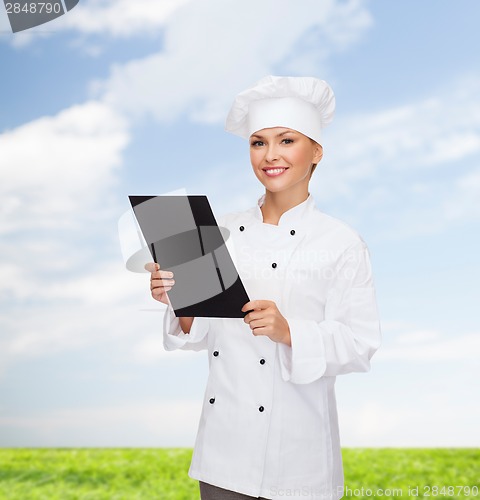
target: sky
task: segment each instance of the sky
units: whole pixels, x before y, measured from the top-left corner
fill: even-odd
[[[128,209],[128,194],[159,194],[179,190],[208,196],[216,216],[253,206],[263,192],[250,167],[247,141],[224,132],[224,120],[235,95],[267,74],[315,77],[328,81],[336,94],[336,118],[324,133],[324,158],[314,173],[309,189],[319,209],[344,221],[359,231],[370,249],[384,339],[369,372],[341,375],[336,384],[342,446],[480,447],[479,367],[480,349],[479,291],[480,271],[480,58],[479,3],[473,0],[374,1],[358,0],[82,0],[72,11],[42,26],[12,35],[3,5],[0,11],[0,447],[120,446],[193,446],[208,369],[206,352],[165,352],[162,343],[163,305],[149,297],[149,275],[127,271],[119,245],[118,220]]]

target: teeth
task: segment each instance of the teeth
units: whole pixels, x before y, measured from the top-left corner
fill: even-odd
[[[278,168],[274,169],[266,169],[266,172],[276,174],[278,174],[284,171],[286,169],[282,168]]]

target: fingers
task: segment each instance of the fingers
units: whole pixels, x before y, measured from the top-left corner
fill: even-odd
[[[151,284],[150,286],[151,290],[158,288],[167,288],[171,289],[174,284],[175,284],[175,280],[174,279],[166,278],[159,278],[157,279],[151,279]]]
[[[271,311],[263,310],[259,310],[255,309],[244,316],[244,322],[249,324],[253,321],[258,320],[263,320],[267,322],[270,322],[274,320],[275,314]]]
[[[160,267],[158,263],[151,262],[144,265],[145,270],[146,270],[152,273],[158,272],[163,273],[167,273],[167,275],[169,275],[173,276],[173,273],[170,271],[166,271],[160,270]]]
[[[255,320],[264,317],[264,315],[263,311],[259,311],[253,310],[244,316],[244,318],[243,318],[245,323],[249,323],[253,320]]]
[[[151,280],[168,279],[169,279],[173,278],[174,274],[173,272],[164,270],[160,270],[160,266],[156,263],[147,263],[144,267],[147,271],[151,272]]]
[[[252,334],[255,336],[262,336],[260,335],[266,336],[270,336],[269,329],[266,327],[257,327],[253,329],[252,330]]]
[[[175,283],[174,276],[173,272],[164,270],[160,270],[160,266],[156,263],[152,263],[145,264],[144,268],[151,273],[150,282],[150,286],[151,294],[153,298],[160,301],[164,303],[168,303],[168,297],[166,294],[166,292],[170,291]]]
[[[263,335],[270,336],[270,335],[272,331],[271,325],[270,325],[262,320],[254,320],[249,323],[250,330],[251,328],[251,333],[255,336]]]
[[[243,312],[254,309],[257,310],[267,309],[269,307],[275,306],[275,302],[268,300],[252,300],[254,301],[247,302],[241,309]]]
[[[165,293],[171,290],[174,284],[174,280],[169,280],[159,279],[157,280],[151,280],[150,284],[151,294],[153,298],[159,301],[164,303],[168,303],[169,301],[168,295]]]
[[[272,315],[263,315],[261,310],[260,312],[256,312],[250,313],[244,317],[244,322],[247,323],[252,330],[257,329],[261,327],[273,326],[275,319]]]
[[[163,301],[164,300],[160,300],[167,294],[164,292],[167,292],[173,288],[171,287],[157,287],[159,288],[152,289],[151,292],[152,297],[157,300]]]
[[[262,319],[256,319],[258,320],[253,320],[248,323],[251,330],[254,331],[257,329],[268,326],[267,325],[266,322]]]
[[[151,280],[162,280],[174,279],[173,276],[174,276],[172,272],[168,271],[157,271],[152,273],[151,274]]]
[[[160,269],[160,266],[156,263],[146,263],[144,267],[146,271],[153,272]]]

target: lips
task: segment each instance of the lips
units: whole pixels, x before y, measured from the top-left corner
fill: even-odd
[[[288,168],[289,167],[268,167],[262,169],[268,177],[276,177],[283,174]]]

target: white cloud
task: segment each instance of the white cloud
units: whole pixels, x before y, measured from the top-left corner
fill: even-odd
[[[162,51],[145,58],[114,67],[110,80],[95,84],[97,94],[104,96],[107,102],[133,116],[151,113],[157,120],[168,121],[186,114],[192,119],[209,123],[222,121],[235,93],[264,75],[272,72],[277,65],[294,64],[297,59],[303,61],[300,66],[305,70],[305,58],[311,61],[308,70],[317,72],[327,56],[358,39],[371,24],[371,19],[362,2],[357,0],[342,2],[327,0],[322,2],[321,9],[315,0],[305,0],[300,7],[286,0],[258,2],[249,0],[239,3],[233,0],[206,0],[193,2],[179,9],[170,19],[165,30],[165,42]]]
[[[288,0],[268,0],[260,3],[248,0],[240,4],[234,0],[137,0],[82,0],[73,10],[48,23],[48,30],[44,25],[7,37],[11,44],[19,48],[29,46],[37,37],[48,37],[56,33],[69,32],[79,35],[72,45],[81,47],[88,55],[95,56],[102,52],[102,37],[129,38],[136,36],[157,36],[167,27],[167,47],[172,49],[163,64],[163,76],[168,78],[168,70],[187,68],[182,65],[189,63],[189,77],[192,82],[198,75],[198,66],[203,65],[206,70],[218,70],[217,66],[228,66],[227,74],[240,66],[249,73],[242,78],[245,84],[252,82],[252,77],[262,76],[270,63],[280,63],[291,72],[308,73],[316,67],[315,63],[324,60],[329,54],[329,49],[343,50],[358,40],[359,35],[372,25],[372,19],[362,0],[324,0],[320,8],[315,0],[303,0],[301,7]],[[200,114],[202,120],[212,117],[218,120],[218,110],[211,100],[202,107]],[[5,14],[0,20],[6,31],[11,30]],[[242,77],[242,71],[237,70],[233,83]],[[287,47],[294,47],[295,53],[288,53]],[[92,35],[97,39],[92,42]]]
[[[0,32],[3,36],[7,33],[11,32],[11,28],[9,22],[7,14],[6,9],[2,8],[0,10]]]
[[[462,361],[475,360],[480,358],[480,333],[456,334],[448,337],[435,330],[412,330],[404,333],[398,333],[388,340],[375,356],[376,362],[389,362],[393,360],[408,362],[419,362],[430,363],[450,361]]]
[[[154,36],[159,34],[165,24],[178,8],[193,0],[137,0],[133,1],[127,0],[82,0],[74,9],[55,19],[46,24],[5,37],[14,47],[21,48],[29,46],[32,42],[40,37],[45,38],[65,31],[80,35],[81,39],[77,39],[74,44],[82,47],[91,55],[95,56],[102,50],[100,45],[91,45],[87,39],[93,35],[120,38],[129,38],[135,36]],[[0,9],[0,30],[6,33],[12,32],[5,9]]]
[[[128,361],[143,365],[155,363],[166,357],[184,359],[194,354],[183,350],[166,352],[163,347],[163,317],[165,306],[151,298],[149,287],[149,275],[127,272],[119,255],[117,262],[107,263],[99,267],[90,265],[88,270],[47,274],[44,270],[36,270],[14,261],[0,266],[0,298],[11,304],[7,312],[0,315],[0,365],[4,370],[23,359],[38,358],[92,348],[113,341],[119,356],[124,356]]]
[[[0,252],[2,259],[0,266],[0,294],[4,309],[0,321],[2,360],[9,365],[19,356],[43,356],[47,353],[80,348],[131,328],[135,329],[139,320],[134,313],[130,319],[125,304],[141,298],[139,287],[132,286],[134,277],[124,270],[119,251],[117,261],[111,260],[117,245],[116,216],[119,211],[118,201],[111,193],[116,184],[123,151],[129,140],[128,122],[106,104],[92,101],[66,109],[54,116],[42,117],[0,135],[0,196],[3,201],[0,208]],[[111,316],[125,318],[119,328],[109,327],[115,323]]]
[[[478,219],[480,212],[478,200],[480,193],[478,162],[480,158],[480,75],[460,78],[442,88],[434,89],[431,97],[384,110],[350,116],[339,116],[325,133],[325,158],[312,179],[312,188],[319,198],[341,217],[347,218],[353,223],[361,217],[382,225],[384,238],[403,239],[419,234],[429,234],[444,230],[454,223]],[[356,213],[341,214],[351,201]]]
[[[159,332],[151,334],[145,334],[135,344],[131,352],[133,361],[142,365],[158,363],[160,360],[164,360],[166,356],[169,358],[173,358],[172,353],[178,360],[192,358],[198,355],[197,351],[185,350],[165,351],[163,346],[162,327],[159,322],[154,320],[155,324],[159,325],[158,328]],[[148,321],[152,321],[152,318],[144,318]],[[144,310],[143,312],[148,312]]]
[[[444,202],[442,211],[448,221],[465,220],[476,218],[480,218],[480,167],[457,178],[452,187],[451,193]]]
[[[359,406],[343,405],[339,403],[339,410],[340,432],[343,446],[354,447],[457,447],[478,447],[480,443],[477,424],[480,417],[480,408],[473,399],[452,403],[446,394],[436,394],[423,403],[412,399],[411,395],[398,393],[395,401],[379,401],[369,400],[361,402]]]
[[[480,354],[480,334],[457,333],[453,337],[433,329],[419,329],[403,321],[386,321],[382,323],[383,344],[372,360],[372,370],[367,374],[352,374],[338,378],[336,387],[342,445],[357,447],[369,446],[418,447],[478,446],[480,442],[477,423],[480,416],[480,407],[475,396],[479,391],[478,362]]]
[[[38,358],[88,349],[107,344],[115,345],[115,353],[111,353],[113,359],[124,358],[126,363],[151,364],[165,358],[172,359],[186,359],[193,354],[180,350],[169,353],[163,349],[162,340],[163,309],[146,300],[142,302],[139,296],[136,300],[122,301],[118,304],[84,304],[79,301],[53,301],[32,305],[11,307],[7,314],[3,313],[0,318],[0,365],[4,370],[22,360]]]
[[[92,0],[80,2],[77,7],[61,19],[58,24],[62,29],[73,30],[86,35],[97,34],[118,37],[130,37],[134,35],[146,35],[157,32],[174,12],[183,5],[189,3],[190,0],[137,0],[133,1],[127,0]]]
[[[106,104],[92,101],[81,105],[73,106],[52,117],[43,117],[0,135],[0,195],[3,199],[0,212],[3,222],[0,228],[0,234],[15,231],[20,227],[24,230],[42,227],[69,227],[94,215],[99,216],[107,210],[100,210],[103,195],[114,185],[116,171],[121,164],[122,158],[121,154],[129,140],[127,121]]]
[[[428,341],[433,341],[438,339],[440,335],[438,331],[432,330],[418,330],[413,332],[403,333],[397,336],[395,340],[399,344],[403,344],[409,346],[416,344],[422,343]]]
[[[436,89],[435,97],[422,100],[382,111],[351,116],[340,116],[336,123],[332,124],[327,145],[335,162],[341,169],[346,180],[355,180],[377,175],[380,171],[393,170],[407,176],[420,167],[438,167],[448,162],[461,160],[480,151],[480,76],[461,79],[451,83],[451,87]]]
[[[1,199],[0,252],[3,258],[0,267],[0,296],[9,313],[2,313],[0,328],[3,360],[9,365],[18,357],[44,355],[49,352],[81,348],[92,342],[101,341],[110,334],[109,315],[126,315],[124,323],[135,329],[136,318],[128,321],[128,313],[116,310],[129,299],[138,300],[139,288],[132,287],[118,254],[118,262],[108,262],[112,257],[112,243],[106,242],[100,253],[97,238],[105,232],[118,211],[118,201],[110,193],[116,182],[123,152],[130,138],[126,121],[107,105],[93,101],[66,109],[55,116],[43,117],[0,135],[0,195]]]
[[[67,446],[74,447],[93,446],[114,447],[137,446],[146,447],[193,446],[201,409],[201,400],[195,400],[131,402],[121,405],[105,407],[61,408],[37,413],[33,416],[14,415],[5,417],[6,411],[0,418],[0,427],[9,431],[3,433],[0,446]]]
[[[57,300],[61,299],[73,301],[82,305],[92,305],[111,306],[130,303],[141,300],[142,296],[146,298],[149,294],[149,274],[136,274],[126,271],[119,257],[117,262],[104,263],[99,267],[95,267],[79,276],[70,277],[64,282],[60,281],[49,284],[39,292],[40,298],[48,300]]]

